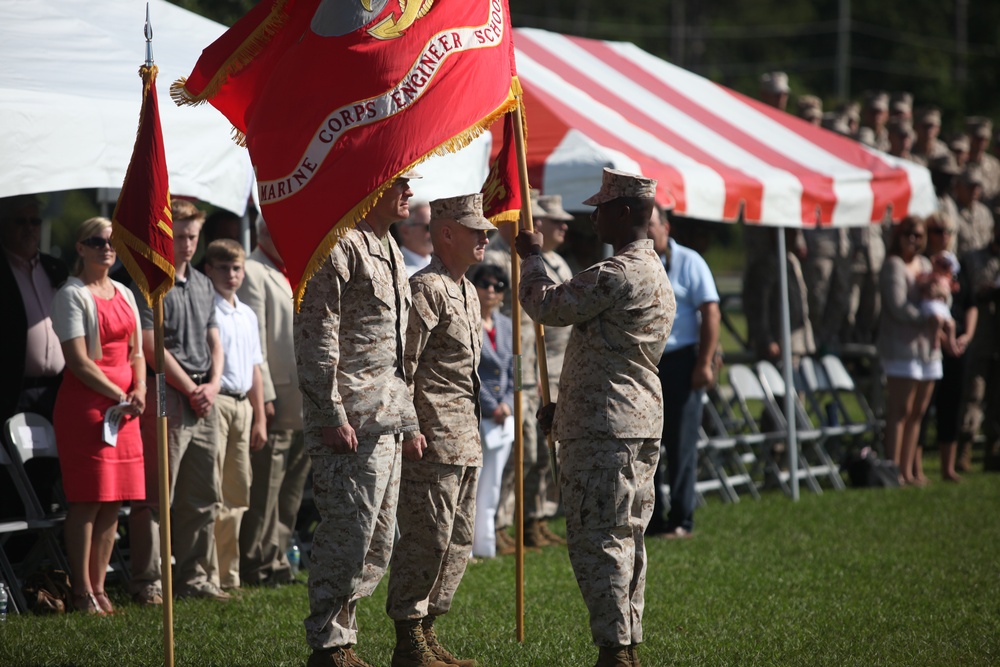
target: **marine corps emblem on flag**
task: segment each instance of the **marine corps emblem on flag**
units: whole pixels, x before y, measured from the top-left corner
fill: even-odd
[[[433,154],[459,150],[516,105],[512,34],[506,0],[264,0],[204,52],[190,77],[171,88],[175,100],[189,104],[207,101],[224,113],[244,139],[255,167],[262,212],[300,299],[304,285],[342,234],[365,216],[393,179]]]

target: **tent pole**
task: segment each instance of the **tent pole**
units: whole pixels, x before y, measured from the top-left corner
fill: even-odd
[[[788,261],[784,226],[776,229],[778,237],[779,271],[781,292],[782,360],[785,389],[785,413],[787,428],[790,481],[793,501],[799,500],[798,452],[796,426],[797,428],[794,406],[794,393],[795,389],[792,379],[792,363],[788,273]]]

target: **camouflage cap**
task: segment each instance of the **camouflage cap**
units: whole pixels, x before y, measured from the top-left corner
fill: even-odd
[[[864,106],[867,109],[871,109],[881,111],[889,111],[889,95],[884,91],[869,91],[865,93]]]
[[[897,113],[912,114],[913,98],[912,93],[902,91],[892,93],[890,100],[890,110]]]
[[[544,212],[536,217],[557,221],[570,221],[574,219],[573,215],[563,209],[561,195],[555,194],[551,195],[543,195],[538,198],[538,205]]]
[[[986,117],[976,116],[966,117],[966,131],[969,136],[989,139],[992,134],[992,120]]]
[[[401,178],[410,180],[419,179],[423,178],[422,174],[412,168],[411,168],[399,175],[398,178]]]
[[[799,117],[811,122],[822,121],[823,115],[822,109],[814,106],[802,108],[799,111]]]
[[[797,104],[800,114],[808,108],[816,108],[822,110],[822,101],[818,96],[812,95],[802,95],[797,98]]]
[[[970,148],[970,145],[968,136],[964,134],[959,134],[951,139],[948,144],[950,150],[957,153],[969,152]]]
[[[943,174],[958,175],[960,172],[957,162],[951,153],[947,153],[931,158],[928,163],[928,167],[931,171],[935,171]]]
[[[887,123],[887,130],[890,135],[909,136],[913,135],[912,123],[908,119],[902,118],[894,118]]]
[[[531,210],[531,215],[532,219],[544,217],[546,216],[545,210],[540,207],[538,202],[541,195],[540,189],[531,188],[529,191]]]
[[[824,112],[821,121],[821,126],[826,129],[833,131],[845,136],[850,134],[850,128],[848,120],[845,114],[834,111],[832,112]]]
[[[453,219],[461,225],[468,228],[478,230],[491,230],[495,228],[483,214],[483,195],[478,193],[438,199],[430,203],[432,220]]]
[[[916,124],[921,125],[936,126],[940,127],[942,122],[940,109],[932,106],[918,108],[914,113],[914,120]]]
[[[786,94],[790,92],[788,81],[788,75],[784,72],[776,71],[762,74],[760,78],[760,89],[765,92],[779,94],[783,93]]]
[[[984,183],[982,171],[978,166],[968,165],[966,167],[960,176],[959,180],[967,185],[973,186],[977,185],[983,187]]]
[[[655,198],[657,180],[630,173],[605,167],[603,171],[601,190],[583,202],[584,205],[594,206],[623,197],[650,198]]]
[[[844,116],[848,121],[859,122],[860,120],[860,105],[856,102],[842,102],[836,106],[836,110]]]

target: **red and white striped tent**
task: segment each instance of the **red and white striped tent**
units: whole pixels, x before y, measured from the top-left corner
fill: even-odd
[[[516,64],[523,88],[528,131],[527,152],[530,182],[546,193],[561,193],[568,208],[584,211],[582,201],[600,188],[601,168],[607,166],[638,172],[659,179],[661,199],[666,199],[666,188],[674,195],[678,214],[704,220],[745,222],[785,226],[849,226],[884,220],[887,207],[897,222],[908,214],[925,215],[936,209],[936,199],[927,169],[876,151],[770,107],[649,54],[632,44],[572,37],[536,29],[515,29]]]

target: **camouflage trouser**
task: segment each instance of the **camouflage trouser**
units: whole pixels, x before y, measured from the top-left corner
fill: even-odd
[[[523,421],[522,425],[524,496],[524,513],[526,519],[542,518],[543,512],[545,490],[544,470],[539,469],[538,444],[538,431],[536,414],[541,400],[533,389],[522,392],[522,409]],[[501,484],[501,494],[496,519],[496,528],[507,528],[513,524],[515,509],[515,480],[514,471],[515,457],[513,447],[506,464]]]
[[[960,447],[965,448],[971,447],[972,441],[981,428],[986,438],[984,457],[984,467],[987,471],[1000,469],[1000,361],[984,355],[969,356],[964,380],[965,384],[962,402],[960,428]]]
[[[418,619],[428,615],[439,616],[449,611],[456,590],[463,576],[472,551],[476,507],[475,503],[479,468],[420,461],[403,460],[397,516],[400,533],[391,562],[386,610],[392,620]]]
[[[389,434],[376,438],[359,437],[358,453],[343,455],[312,455],[314,501],[321,518],[315,532],[309,570],[309,592],[310,614],[305,620],[307,644],[315,650],[357,643],[356,603],[359,599],[371,595],[388,566],[394,537],[400,468],[401,436]],[[315,453],[317,447],[310,447],[308,431],[306,447]]]
[[[568,549],[572,566],[589,612],[592,636],[597,646],[610,647],[641,643],[646,564],[644,532],[653,510],[653,474],[659,459],[660,442],[658,438],[605,440],[578,439],[561,441],[558,454],[563,507],[566,515]]]

